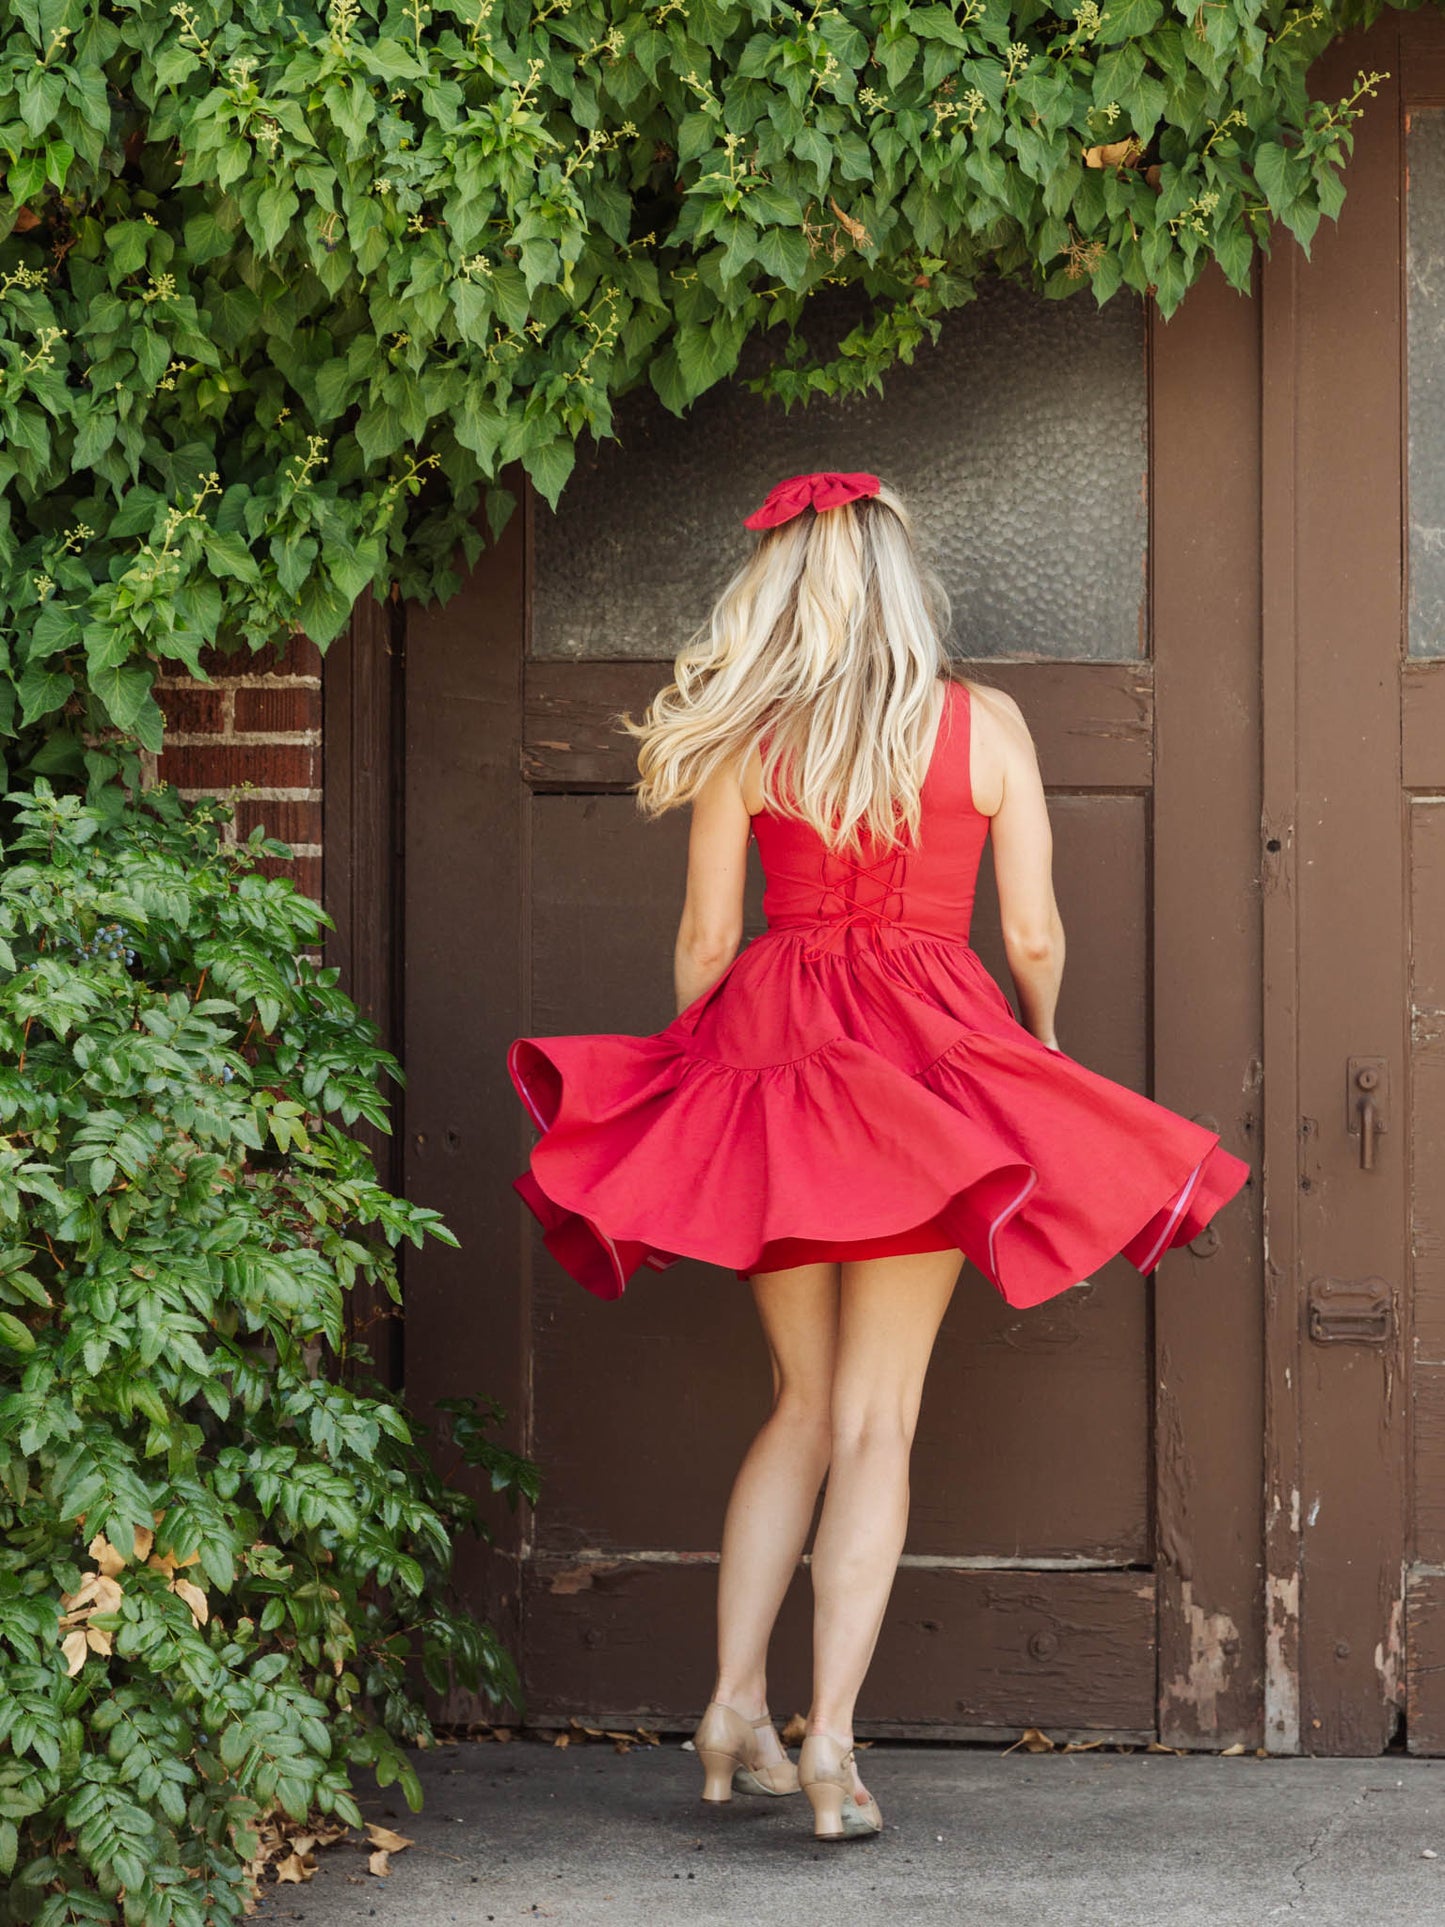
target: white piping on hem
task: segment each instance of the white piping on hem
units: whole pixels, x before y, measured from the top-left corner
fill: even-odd
[[[1146,1260],[1137,1267],[1142,1276],[1152,1270],[1168,1247],[1172,1233],[1196,1188],[1206,1160],[1201,1160],[1182,1189],[1160,1238]]]
[[[1025,1185],[1008,1207],[995,1218],[990,1227],[988,1243],[990,1271],[996,1283],[998,1275],[995,1253],[995,1239],[998,1232],[1023,1204],[1038,1183],[1038,1173],[1031,1171]]]
[[[531,1116],[539,1129],[544,1131],[549,1128],[544,1121],[518,1066],[517,1059],[518,1044],[514,1043],[510,1048],[508,1054],[508,1069],[519,1092]]]

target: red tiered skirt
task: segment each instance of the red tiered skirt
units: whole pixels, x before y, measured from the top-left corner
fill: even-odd
[[[1147,1275],[1169,1248],[1193,1239],[1249,1178],[1249,1165],[1222,1148],[1217,1134],[1043,1046],[1018,1023],[1002,993],[967,942],[903,928],[867,935],[849,929],[837,945],[819,950],[806,927],[772,929],[749,944],[708,991],[655,1036],[596,1034],[516,1040],[507,1058],[511,1077],[541,1134],[516,1188],[540,1222],[548,1249],[578,1282],[601,1298],[617,1298],[636,1271],[694,1257],[749,1275],[818,1260],[958,1248],[1013,1306],[1037,1305],[1077,1284],[1119,1253]]]

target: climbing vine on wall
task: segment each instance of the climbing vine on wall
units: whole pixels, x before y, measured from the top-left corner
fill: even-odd
[[[1352,128],[1381,76],[1362,73],[1344,100],[1311,100],[1307,66],[1343,27],[1368,23],[1383,0],[1020,0],[329,0],[2,0],[0,109],[0,734],[30,767],[108,766],[96,732],[160,743],[151,679],[162,660],[192,667],[210,640],[262,643],[297,625],[325,644],[367,585],[446,593],[457,546],[474,555],[479,502],[498,525],[511,503],[498,478],[515,461],[555,503],[583,434],[608,435],[615,397],[647,381],[674,411],[732,373],[750,337],[771,347],[765,384],[786,402],[866,388],[915,351],[988,272],[1026,278],[1047,298],[1147,294],[1168,315],[1211,258],[1241,290],[1276,220],[1302,244],[1341,206]],[[866,296],[866,320],[820,354],[795,332],[814,290],[842,282]]]

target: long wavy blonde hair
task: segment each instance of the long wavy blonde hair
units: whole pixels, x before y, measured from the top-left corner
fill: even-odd
[[[944,640],[950,620],[946,594],[919,557],[903,501],[885,485],[878,494],[818,513],[810,509],[766,533],[720,595],[708,620],[676,657],[673,679],[655,697],[639,723],[623,715],[618,724],[639,740],[637,800],[650,817],[690,802],[718,767],[741,764],[755,743],[760,747],[764,807],[809,823],[831,848],[859,851],[865,835],[885,849],[917,835],[937,680],[950,673]]]

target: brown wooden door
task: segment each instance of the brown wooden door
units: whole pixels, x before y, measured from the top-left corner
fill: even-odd
[[[1435,11],[1343,41],[1314,72],[1315,91],[1327,99],[1349,93],[1359,69],[1387,72],[1359,127],[1340,223],[1322,228],[1308,265],[1288,250],[1271,261],[1264,282],[1267,621],[1265,635],[1267,1184],[1270,1206],[1268,1583],[1272,1610],[1268,1721],[1272,1745],[1318,1753],[1375,1753],[1403,1728],[1411,1751],[1445,1751],[1445,855],[1445,149],[1445,23]],[[1367,1100],[1380,1129],[1361,1130]]]
[[[512,1036],[588,1029],[654,1031],[670,1020],[670,948],[681,899],[686,823],[642,824],[628,793],[630,754],[609,719],[646,701],[708,595],[741,515],[778,475],[816,466],[881,468],[914,497],[949,578],[973,672],[1016,693],[1035,730],[1056,823],[1058,891],[1071,942],[1060,1035],[1081,1061],[1219,1127],[1229,1148],[1255,1161],[1258,1147],[1258,345],[1251,310],[1212,277],[1166,331],[1119,305],[1030,303],[1018,290],[992,291],[876,400],[785,418],[739,392],[708,397],[681,425],[642,407],[580,473],[557,519],[531,500],[451,605],[410,615],[406,649],[406,1175],[412,1194],[445,1210],[465,1248],[413,1261],[408,1276],[406,1376],[415,1403],[470,1389],[499,1393],[543,1471],[543,1504],[470,1583],[522,1654],[529,1718],[686,1723],[710,1686],[714,1560],[729,1478],[767,1399],[767,1371],[745,1284],[696,1263],[637,1278],[620,1304],[593,1301],[552,1264],[510,1188],[532,1136],[502,1064]],[[966,1271],[933,1362],[916,1451],[912,1530],[860,1715],[867,1732],[992,1737],[1022,1728],[1210,1745],[1257,1739],[1264,1631],[1259,1595],[1261,1315],[1254,1186],[1192,1252],[1172,1253],[1150,1284],[1120,1262],[1048,1307],[1017,1313]],[[781,1715],[807,1703],[807,1585],[800,1574],[781,1624],[772,1702]],[[991,901],[983,893],[975,942],[1002,974]]]

